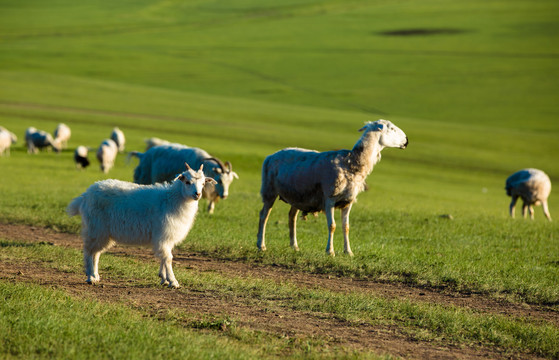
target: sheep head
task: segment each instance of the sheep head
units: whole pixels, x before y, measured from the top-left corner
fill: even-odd
[[[368,122],[358,131],[371,132],[376,132],[380,133],[379,140],[379,144],[385,147],[390,147],[404,149],[408,146],[408,139],[405,133],[391,122],[387,120],[381,119],[374,122]]]

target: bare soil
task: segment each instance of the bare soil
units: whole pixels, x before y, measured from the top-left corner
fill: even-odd
[[[399,357],[417,359],[528,358],[538,358],[530,354],[504,354],[497,348],[489,348],[474,344],[454,344],[443,339],[436,342],[419,341],[410,337],[396,327],[349,323],[330,314],[293,311],[276,306],[272,310],[251,302],[227,297],[217,293],[188,291],[183,289],[173,290],[157,287],[146,287],[130,286],[127,280],[104,275],[102,285],[90,286],[85,283],[85,275],[52,270],[47,264],[34,262],[18,262],[14,263],[0,263],[0,279],[34,283],[63,290],[76,297],[93,298],[106,302],[122,302],[147,312],[157,318],[170,309],[178,309],[195,317],[204,314],[212,316],[226,316],[235,320],[236,326],[248,329],[261,331],[274,335],[299,339],[310,338],[321,341],[329,346],[358,351],[367,350]],[[229,277],[246,276],[290,283],[309,288],[323,288],[342,293],[361,292],[384,297],[457,306],[483,313],[544,320],[559,326],[559,313],[554,309],[536,305],[513,303],[486,297],[478,294],[449,294],[430,289],[422,289],[399,284],[382,283],[373,281],[305,273],[274,266],[216,259],[191,252],[174,249],[174,267],[185,267],[198,271],[214,271]],[[58,246],[81,249],[81,241],[77,235],[57,232],[40,227],[0,223],[0,234],[5,238],[28,242],[45,242]],[[155,261],[150,249],[116,246],[109,253]]]

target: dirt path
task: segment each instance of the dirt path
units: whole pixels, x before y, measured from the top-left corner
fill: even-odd
[[[238,326],[282,336],[321,339],[330,345],[359,350],[372,350],[381,354],[386,353],[407,358],[453,359],[502,358],[498,350],[450,344],[434,344],[416,341],[403,334],[396,328],[363,324],[355,325],[339,319],[332,315],[292,311],[280,308],[272,311],[245,300],[229,299],[212,292],[195,292],[182,289],[176,291],[155,287],[131,287],[123,280],[105,276],[102,286],[85,286],[84,275],[55,271],[40,263],[0,263],[0,278],[18,281],[26,281],[63,289],[74,296],[96,298],[102,301],[123,302],[150,312],[155,316],[169,309],[179,309],[188,313],[222,315],[235,319]],[[288,282],[308,288],[324,288],[339,292],[363,292],[378,296],[462,307],[485,313],[492,313],[518,317],[535,318],[559,324],[559,313],[544,307],[499,301],[478,295],[449,295],[430,290],[419,289],[399,284],[389,284],[297,272],[284,268],[215,259],[194,253],[188,253],[175,249],[176,267],[188,267],[196,271],[214,271],[229,277],[240,276],[249,276],[281,282]],[[81,242],[76,235],[56,232],[40,227],[0,224],[0,234],[5,238],[29,242],[47,242],[59,246],[81,249]],[[129,256],[155,261],[149,249],[130,247],[115,247],[109,252],[116,255]],[[526,354],[519,354],[517,358],[537,358]]]

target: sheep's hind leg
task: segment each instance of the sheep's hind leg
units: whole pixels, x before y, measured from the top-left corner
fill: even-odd
[[[328,233],[328,240],[326,250],[327,255],[335,256],[334,246],[333,241],[334,234],[336,227],[334,216],[334,209],[335,211],[334,205],[331,200],[327,200],[325,208],[325,214],[327,219]]]
[[[342,220],[342,224],[344,239],[344,252],[349,255],[353,257],[353,252],[351,251],[349,237],[349,215],[351,210],[352,204],[350,204],[341,209]]]
[[[262,209],[260,212],[259,224],[259,228],[257,236],[257,248],[261,251],[266,251],[265,240],[265,230],[268,219],[273,205],[275,201],[275,198],[270,201],[265,201]]]
[[[545,201],[542,201],[542,207],[545,217],[550,221],[552,221],[549,211],[547,201],[543,200]]]
[[[290,243],[291,247],[296,251],[300,251],[297,243],[296,234],[296,228],[297,216],[299,212],[300,211],[296,208],[292,206],[289,212],[289,225]]]

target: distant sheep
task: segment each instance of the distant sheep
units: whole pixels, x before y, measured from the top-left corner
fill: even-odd
[[[112,140],[116,143],[118,151],[119,152],[123,152],[125,148],[125,137],[122,131],[117,127],[114,127],[110,137],[111,141]]]
[[[61,151],[61,143],[59,139],[55,139],[48,133],[44,131],[35,129],[34,127],[28,127],[25,133],[25,140],[27,147],[28,153],[38,153],[38,151],[44,148],[50,149],[51,147],[57,153]]]
[[[81,235],[84,243],[84,265],[88,283],[99,282],[98,263],[100,254],[112,247],[115,242],[123,244],[152,246],[155,254],[161,260],[159,273],[161,284],[178,289],[179,284],[174,275],[172,267],[172,248],[185,239],[193,224],[203,188],[207,183],[214,183],[213,179],[205,177],[201,168],[195,172],[186,163],[186,171],[182,172],[171,184],[146,186],[111,179],[97,182],[89,187],[82,195],[72,200],[66,209],[69,216],[81,215],[82,221]]]
[[[146,147],[145,151],[146,151],[153,147],[162,145],[166,145],[170,144],[170,142],[156,137],[150,137],[152,138],[145,139],[144,142],[146,143]]]
[[[325,211],[328,227],[328,237],[326,252],[334,256],[333,236],[336,226],[334,219],[334,209],[341,208],[345,253],[352,255],[349,239],[349,214],[358,194],[366,188],[365,180],[381,157],[380,151],[385,147],[406,148],[408,144],[408,138],[404,132],[386,119],[367,123],[360,130],[363,134],[351,150],[344,150],[321,152],[296,148],[283,149],[267,157],[263,164],[261,193],[263,205],[260,215],[257,243],[258,249],[265,251],[265,227],[274,202],[278,198],[292,206],[289,212],[289,225],[291,246],[297,251],[296,226],[297,215],[301,210],[304,214]]]
[[[62,148],[66,148],[69,140],[71,136],[71,131],[69,127],[65,124],[64,123],[60,123],[56,128],[53,134],[54,134],[54,139],[59,141],[61,145]]]
[[[232,165],[228,161],[224,163],[220,160],[212,156],[204,150],[197,148],[193,148],[178,144],[171,144],[167,145],[155,146],[144,153],[132,152],[128,155],[129,158],[133,156],[138,157],[140,161],[134,172],[134,182],[140,184],[153,184],[159,182],[171,181],[180,171],[180,164],[187,163],[195,169],[204,164],[204,172],[206,176],[211,177],[218,183],[215,187],[209,186],[204,189],[203,195],[209,202],[207,210],[210,214],[214,212],[215,204],[220,198],[225,200],[228,196],[229,187],[235,177],[238,179],[238,175],[232,170]]]
[[[8,157],[10,154],[10,149],[11,145],[16,143],[17,141],[17,137],[16,135],[5,128],[1,126],[0,127],[0,156],[3,156],[5,153]]]
[[[98,160],[100,164],[100,168],[104,173],[108,173],[113,166],[118,152],[118,149],[116,144],[113,140],[109,139],[105,139],[101,144],[98,149],[96,155]]]
[[[74,161],[78,169],[84,169],[90,165],[90,161],[88,159],[88,148],[84,146],[78,146],[75,151],[74,154]]]
[[[519,197],[523,200],[523,206],[522,210],[523,216],[525,219],[529,210],[531,219],[534,219],[534,214],[533,205],[542,205],[543,212],[547,219],[552,221],[548,208],[547,200],[551,191],[551,182],[547,174],[542,171],[537,169],[530,168],[518,171],[507,178],[505,188],[508,196],[513,197],[509,207],[510,216],[514,218],[515,214],[515,208],[516,202]]]

